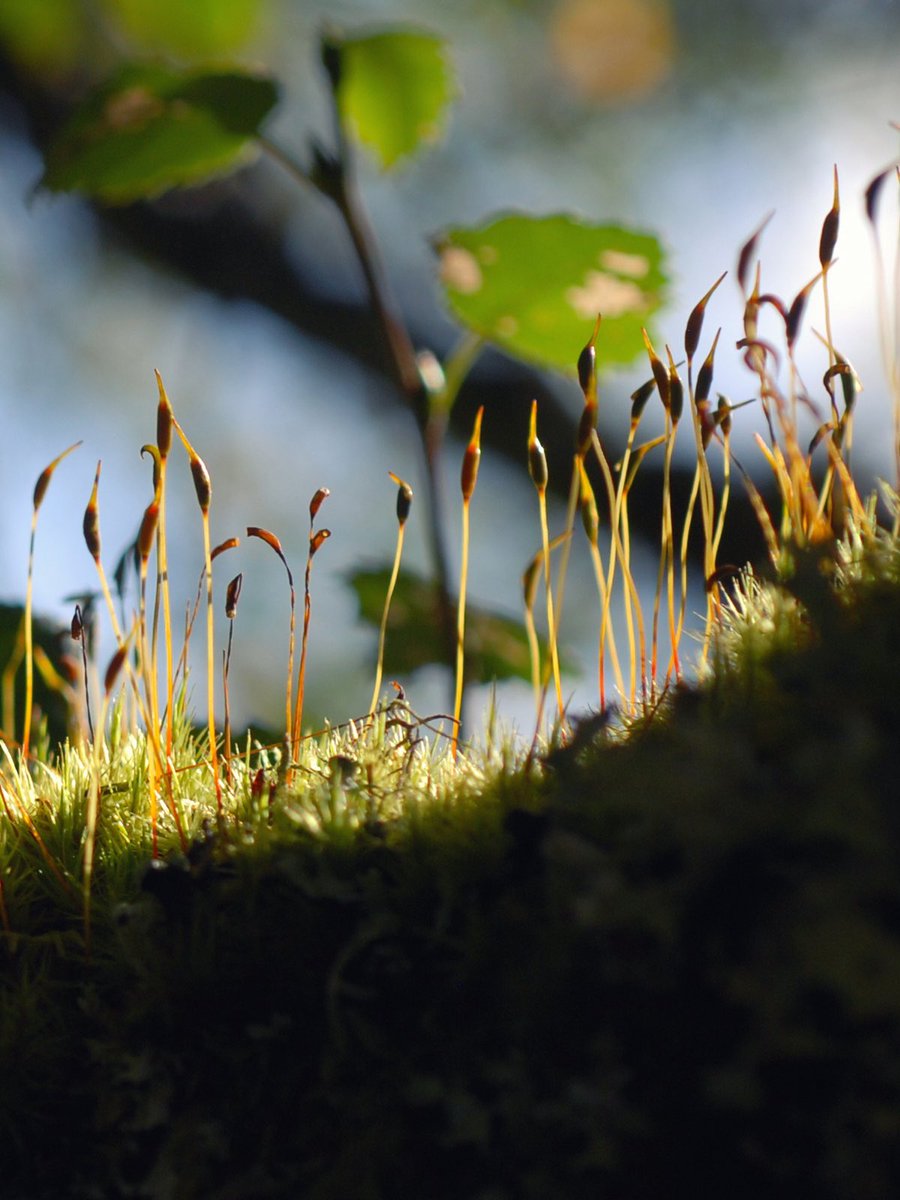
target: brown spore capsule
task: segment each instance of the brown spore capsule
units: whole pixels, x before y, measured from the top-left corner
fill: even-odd
[[[583,463],[579,461],[580,493],[579,502],[582,522],[587,538],[592,545],[596,545],[599,537],[599,515],[592,487]]]
[[[190,468],[199,505],[204,514],[208,513],[211,501],[211,480],[207,469],[202,459],[195,452],[190,459]]]
[[[330,495],[330,490],[326,487],[321,487],[316,490],[311,499],[309,505],[309,514],[311,523],[314,521],[322,504]]]
[[[631,413],[631,422],[632,426],[636,426],[639,422],[648,401],[656,387],[656,383],[655,378],[651,378],[629,395],[632,402]]]
[[[866,215],[871,224],[875,227],[877,216],[877,205],[882,187],[887,177],[897,170],[896,166],[892,164],[874,177],[867,187],[864,194]]]
[[[706,406],[710,393],[713,376],[714,360],[715,353],[722,328],[718,328],[711,347],[698,372],[695,394],[695,399],[698,409]]]
[[[684,342],[687,361],[691,363],[699,343],[707,304],[714,293],[726,276],[728,272],[723,272],[707,292],[695,306],[690,315],[686,324]]]
[[[668,411],[670,406],[670,383],[668,371],[656,354],[646,329],[642,329],[643,338],[648,355],[654,379],[659,396],[665,410]]]
[[[793,347],[797,337],[802,319],[811,291],[822,277],[820,273],[803,288],[794,299],[788,311],[786,322],[786,340],[789,348]]]
[[[579,384],[587,402],[593,394],[596,381],[596,343],[602,318],[602,315],[598,313],[590,340],[580,353],[577,362],[577,371]]]
[[[598,405],[595,400],[586,399],[580,419],[576,437],[576,450],[578,455],[582,457],[587,453],[591,442],[591,436],[597,424]]]
[[[239,537],[230,537],[219,544],[211,550],[210,557],[211,562],[215,560],[221,554],[229,550],[237,547],[240,543]]]
[[[104,691],[107,696],[111,693],[125,660],[128,650],[127,643],[119,647],[119,648],[111,659],[104,678]]]
[[[531,612],[535,603],[537,590],[544,561],[542,553],[538,553],[530,562],[522,576],[523,598],[526,609]]]
[[[172,442],[173,420],[173,411],[170,403],[160,374],[158,370],[154,370],[158,387],[159,399],[157,411],[157,446],[161,457],[166,458],[170,451]]]
[[[83,443],[79,441],[69,447],[55,458],[41,473],[36,482],[33,494],[33,507],[36,514],[43,500],[55,469],[65,457]]]
[[[737,273],[738,284],[743,294],[747,295],[747,285],[750,268],[756,253],[757,246],[760,236],[774,215],[772,210],[763,220],[741,249],[738,256]]]
[[[389,472],[389,476],[398,487],[398,493],[396,505],[396,511],[398,522],[402,528],[408,518],[411,508],[413,496],[413,491],[409,484],[392,472]]]
[[[98,461],[94,482],[90,498],[84,514],[83,523],[83,533],[88,550],[95,561],[99,561],[101,553],[101,544],[99,524],[98,491],[101,466],[101,462]]]
[[[309,545],[309,558],[311,559],[317,552],[321,546],[327,539],[331,537],[331,530],[324,528],[317,532],[311,537]]]
[[[824,219],[820,238],[819,253],[820,263],[824,270],[832,261],[839,230],[840,210],[838,172],[836,164],[834,170],[834,185],[833,204],[831,209]]]
[[[726,398],[721,393],[718,397],[717,410],[717,423],[725,436],[730,435],[732,425],[731,408]]]
[[[461,490],[464,502],[468,503],[475,490],[481,455],[480,441],[482,420],[484,408],[480,406],[476,414],[472,435],[464,453],[461,472]]]
[[[528,464],[530,476],[539,492],[545,490],[548,482],[548,470],[544,449],[537,436],[536,430],[537,410],[537,400],[532,403],[529,426],[528,449]]]
[[[229,582],[226,589],[225,614],[227,619],[232,620],[235,618],[242,585],[242,573],[240,573]]]
[[[151,552],[157,528],[159,516],[159,506],[154,500],[145,510],[142,520],[137,541],[138,554],[143,563],[146,563]]]

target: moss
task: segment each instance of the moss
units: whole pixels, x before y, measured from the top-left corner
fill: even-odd
[[[97,917],[91,966],[46,934],[8,944],[3,970],[3,1127],[13,1132],[10,1195],[201,1197],[481,1197],[649,1198],[680,1191],[736,1197],[880,1198],[900,1182],[900,822],[897,811],[900,632],[900,587],[888,571],[841,586],[800,569],[791,596],[767,597],[794,622],[795,637],[747,638],[737,625],[719,647],[715,670],[702,685],[680,688],[657,720],[622,737],[601,720],[531,770],[506,765],[469,773],[456,788],[426,797],[412,785],[354,823],[300,789],[198,837],[188,854],[116,868]]]

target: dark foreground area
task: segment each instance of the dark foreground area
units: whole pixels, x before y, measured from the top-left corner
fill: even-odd
[[[675,1195],[832,1200],[883,1200],[900,1189],[900,594],[896,582],[870,582],[842,600],[809,569],[796,586],[808,611],[800,645],[764,631],[702,689],[684,689],[657,720],[619,745],[591,726],[530,778],[513,774],[484,793],[331,843],[294,831],[260,846],[223,834],[195,846],[191,861],[152,871],[134,863],[124,902],[97,931],[93,964],[86,968],[74,935],[45,913],[43,927],[0,950],[0,1132],[4,1197],[156,1197],[177,1200],[263,1200],[268,1197],[461,1200],[652,1200]]]

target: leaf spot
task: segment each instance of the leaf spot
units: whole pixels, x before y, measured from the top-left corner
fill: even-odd
[[[643,310],[647,303],[647,296],[636,284],[624,281],[606,273],[592,270],[587,273],[583,285],[568,288],[565,293],[565,299],[581,318],[586,320],[594,318],[599,311],[606,317],[618,317],[624,313]]]
[[[104,114],[108,127],[114,130],[133,129],[141,127],[158,117],[164,110],[164,103],[143,86],[136,86],[112,95],[105,105]]]
[[[483,282],[482,271],[475,257],[470,251],[458,246],[450,246],[442,251],[440,270],[441,279],[446,286],[464,295],[470,295],[481,290]]]
[[[602,252],[599,256],[598,261],[601,268],[634,278],[642,278],[647,275],[650,267],[649,261],[645,256],[637,254],[630,254],[619,250],[609,249]]]

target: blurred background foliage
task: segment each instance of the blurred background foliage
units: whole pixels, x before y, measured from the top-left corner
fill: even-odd
[[[838,163],[845,209],[833,282],[835,339],[868,388],[858,413],[858,464],[863,472],[888,474],[887,403],[878,351],[871,250],[859,199],[871,176],[896,154],[898,7],[883,0],[596,0],[346,0],[339,4],[280,0],[6,0],[0,10],[0,391],[5,434],[1,451],[0,555],[6,600],[23,595],[32,483],[51,457],[77,437],[86,443],[54,480],[37,538],[36,597],[39,610],[68,623],[72,606],[63,598],[94,587],[92,567],[79,535],[95,459],[104,459],[100,521],[111,560],[133,537],[150,485],[137,451],[153,437],[154,367],[161,369],[178,415],[211,469],[216,541],[258,524],[277,531],[295,564],[305,553],[307,499],[319,485],[331,488],[326,519],[334,534],[316,570],[308,710],[339,718],[366,707],[375,634],[361,625],[347,574],[388,560],[394,532],[392,469],[419,485],[415,430],[388,380],[355,261],[334,212],[263,159],[230,178],[118,209],[33,191],[42,171],[40,153],[89,87],[132,59],[264,69],[282,83],[272,133],[302,162],[331,129],[316,44],[326,20],[352,31],[409,21],[447,39],[460,93],[442,143],[388,178],[364,155],[359,180],[416,346],[444,356],[457,336],[441,300],[431,239],[436,232],[510,210],[570,213],[655,231],[667,246],[673,277],[661,340],[680,345],[686,315],[769,209],[778,210],[762,245],[765,287],[789,298],[815,273],[821,220],[831,203],[831,164]],[[564,491],[581,396],[573,382],[487,354],[459,399],[458,431],[466,437],[475,406],[484,402],[486,452],[473,509],[472,596],[516,618],[521,610],[521,572],[538,545],[533,492],[523,465],[530,399],[537,395],[553,485]],[[244,547],[245,586],[231,670],[236,719],[275,718],[287,633],[287,596],[276,564]],[[563,636],[588,663],[584,693],[573,674],[569,689],[589,704],[597,620],[588,565],[574,563]],[[175,478],[172,505],[176,572],[192,597],[201,559],[190,481]],[[740,334],[737,288],[722,288],[707,321],[725,326],[715,385],[738,402],[747,386],[736,354],[724,353]],[[601,431],[614,457],[627,432],[627,395],[648,373],[639,365],[601,379]],[[445,703],[437,672],[419,672],[410,699],[422,710]],[[447,455],[448,537],[454,545],[460,441]],[[752,521],[736,512],[729,558],[758,551]],[[644,533],[655,538],[654,463],[648,457]],[[810,335],[799,356],[811,382],[822,376],[819,353]],[[508,685],[507,712],[530,712],[527,686]],[[409,561],[427,569],[427,549],[410,524]],[[747,445],[758,416],[746,415],[735,435]]]

